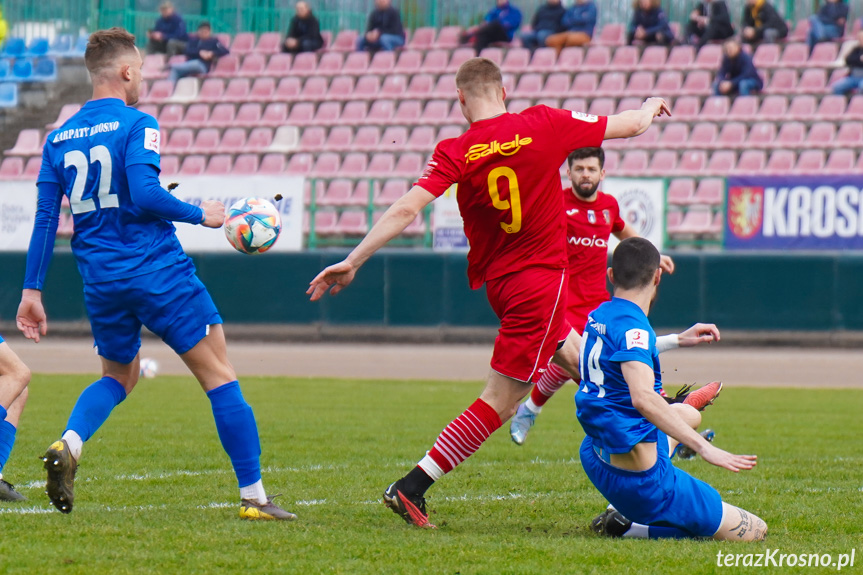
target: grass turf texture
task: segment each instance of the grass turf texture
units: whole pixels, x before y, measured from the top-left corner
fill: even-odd
[[[429,505],[437,531],[411,529],[379,502],[382,490],[414,465],[444,426],[478,395],[479,383],[383,382],[312,379],[246,378],[243,391],[256,413],[263,445],[264,482],[270,492],[286,494],[277,501],[300,516],[295,523],[255,523],[238,520],[238,491],[229,463],[220,446],[206,398],[191,378],[163,377],[143,382],[85,447],[77,478],[75,510],[67,517],[52,509],[43,493],[40,455],[62,430],[77,395],[93,378],[35,375],[21,430],[5,475],[31,499],[23,504],[0,504],[0,573],[271,573],[629,573],[710,573],[729,570],[716,566],[717,551],[746,553],[778,548],[784,553],[846,553],[857,546],[857,564],[846,572],[859,572],[862,561],[860,527],[863,520],[859,406],[863,404],[863,390],[775,389],[727,388],[705,415],[705,424],[717,430],[716,444],[727,449],[761,456],[757,470],[736,475],[697,460],[677,464],[717,487],[727,501],[759,514],[770,526],[768,541],[762,544],[725,544],[709,541],[606,540],[592,535],[587,524],[605,506],[602,498],[588,482],[578,461],[577,449],[583,435],[574,415],[571,384],[550,401],[524,447],[512,445],[506,425],[470,460],[429,491]]]

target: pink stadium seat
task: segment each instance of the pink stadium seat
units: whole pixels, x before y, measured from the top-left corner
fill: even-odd
[[[824,150],[803,150],[798,158],[794,169],[794,173],[799,174],[808,174],[813,175],[821,173],[825,166],[826,159]]]
[[[664,69],[666,61],[668,58],[668,49],[664,46],[647,46],[642,53],[641,58],[636,69],[648,71],[659,71]]]
[[[342,125],[356,125],[364,122],[368,112],[368,106],[366,102],[360,101],[350,101],[346,103],[342,112],[341,121]]]
[[[229,151],[225,148],[230,146],[230,139],[228,146],[224,145],[220,145],[220,139],[219,130],[212,128],[206,128],[198,131],[194,141],[188,152],[194,154],[212,154],[218,151]],[[245,138],[245,132],[241,130],[240,131]],[[228,133],[226,130],[226,139],[228,139]]]
[[[377,98],[381,88],[381,81],[379,76],[375,75],[366,75],[358,78],[352,99],[358,99],[371,100]]]
[[[266,55],[276,54],[280,52],[282,42],[280,33],[276,32],[267,32],[261,34],[255,47],[253,52]]]
[[[843,119],[852,120],[863,120],[863,95],[858,94],[851,97],[849,101],[843,117]]]
[[[180,129],[172,130],[167,137],[163,152],[170,154],[182,154],[187,153],[194,139],[194,132],[190,129],[182,128]]]
[[[413,128],[405,144],[404,149],[412,151],[425,152],[431,152],[435,146],[435,130],[430,126],[424,125],[420,125]]]
[[[775,123],[771,122],[757,122],[751,127],[743,148],[752,148],[756,149],[763,148],[771,148],[775,146],[777,135],[777,128]]]
[[[241,154],[235,159],[232,171],[233,174],[238,175],[253,175],[258,172],[259,162],[257,154]]]
[[[611,50],[605,46],[594,45],[589,47],[583,62],[580,67],[580,70],[586,71],[603,72],[609,69],[611,58]]]
[[[584,48],[580,47],[567,47],[562,50],[556,60],[555,70],[561,72],[566,72],[570,73],[579,71],[585,57]]]
[[[407,89],[407,78],[402,75],[390,75],[385,76],[380,90],[379,97],[397,100],[401,98]]]
[[[747,129],[745,124],[737,122],[723,123],[717,138],[715,148],[736,149],[743,147],[747,134]]]
[[[231,45],[231,35],[226,33],[216,33],[215,36],[223,46],[228,47]]]
[[[369,63],[368,73],[373,74],[384,75],[392,72],[395,65],[395,53],[387,51],[379,51],[372,56],[370,64]]]
[[[689,145],[685,146],[686,148],[709,149],[714,147],[718,137],[718,128],[716,123],[698,123],[693,128],[690,134],[689,141]]]
[[[621,161],[620,153],[614,150],[610,150],[606,152],[605,169],[611,173],[615,173],[619,169]]]
[[[807,66],[807,62],[809,58],[809,50],[807,45],[802,43],[790,43],[785,45],[779,64],[783,67],[792,68],[803,68]]]
[[[386,150],[391,150],[394,152],[404,150],[407,144],[409,132],[407,127],[401,126],[390,126],[386,128],[381,136],[379,149]],[[430,127],[429,131],[433,131]]]
[[[334,126],[329,132],[323,145],[323,149],[327,151],[347,152],[353,150],[355,145],[362,147],[363,139],[359,139],[355,140],[354,132],[352,128],[348,126]],[[368,129],[370,127],[360,127],[358,133]],[[376,136],[379,138],[379,134]]]
[[[613,97],[621,96],[626,88],[626,75],[620,72],[608,72],[603,74],[598,86],[593,94],[598,97],[608,96]]]
[[[829,148],[835,146],[836,134],[836,127],[834,123],[830,122],[816,122],[811,126],[806,139],[806,146],[813,148]]]
[[[662,133],[657,142],[657,147],[661,149],[670,149],[687,148],[689,145],[689,129],[687,125],[683,123],[670,123],[664,125]]]
[[[310,173],[313,177],[330,177],[338,174],[340,169],[341,161],[339,154],[335,153],[325,152],[316,155],[316,159],[313,167]]]
[[[0,180],[11,180],[20,178],[23,174],[24,170],[24,161],[22,158],[12,157],[6,157],[0,165]]]
[[[591,94],[597,90],[599,81],[597,73],[579,73],[574,78],[570,91],[570,93],[581,94]],[[552,96],[552,93],[547,95]]]
[[[817,104],[817,100],[815,96],[809,95],[793,96],[786,115],[786,119],[804,121],[811,121],[816,112]]]
[[[534,52],[526,69],[532,72],[549,73],[555,70],[557,59],[557,54],[555,50],[551,48],[538,48]]]
[[[222,100],[225,90],[225,86],[223,80],[215,78],[208,78],[203,81],[197,100],[201,102],[215,103]]]
[[[685,150],[681,155],[677,167],[676,173],[683,175],[694,176],[698,176],[702,175],[707,165],[707,152],[702,150]]]
[[[339,119],[341,112],[341,104],[337,102],[333,102],[325,101],[319,105],[315,113],[312,123],[316,125],[325,125],[329,126],[339,123]]]
[[[436,31],[435,27],[424,27],[415,29],[413,35],[408,43],[408,47],[412,50],[423,51],[430,50],[434,42]]]
[[[310,124],[314,115],[315,109],[313,103],[301,102],[292,106],[287,120],[287,124],[300,126]]]
[[[455,74],[461,65],[461,64],[475,56],[475,51],[471,48],[459,48],[454,51],[448,64],[446,70],[447,73]]]
[[[625,153],[619,165],[616,170],[622,176],[642,176],[648,167],[648,155],[646,151],[640,150],[630,150]]]
[[[420,176],[424,166],[423,156],[418,153],[404,153],[400,155],[392,172],[392,176],[399,177],[416,178]]]
[[[355,50],[358,34],[356,30],[347,29],[339,32],[329,47],[329,50],[340,52],[351,52]]]
[[[354,97],[355,85],[355,79],[351,76],[335,76],[332,80],[327,93],[327,99],[343,101],[352,99]]]
[[[698,52],[693,62],[689,67],[690,69],[707,70],[718,70],[720,66],[722,58],[722,46],[717,44],[705,44]]]
[[[344,55],[340,52],[327,52],[322,55],[317,67],[316,74],[324,76],[331,76],[338,75],[342,70],[344,62]]]
[[[173,93],[174,87],[173,83],[169,80],[155,80],[153,83],[149,84],[149,87],[143,95],[139,98],[140,103],[161,103],[170,98]],[[212,80],[221,83],[218,80]],[[143,83],[142,86],[147,84]]]
[[[387,179],[384,183],[379,192],[374,199],[374,205],[390,205],[403,196],[409,189],[409,181],[402,179]]]
[[[715,150],[710,156],[707,167],[702,175],[712,175],[725,176],[733,172],[736,160],[736,153],[731,150]]]
[[[287,76],[290,72],[292,61],[292,54],[280,54],[282,53],[270,56],[263,74],[266,76],[277,77],[275,78]]]
[[[346,206],[351,205],[350,200],[353,193],[353,181],[344,179],[331,180],[325,192],[319,195],[317,199],[317,204],[321,206]]]
[[[160,160],[161,174],[164,175],[173,175],[179,173],[179,157],[172,155],[163,155]]]
[[[766,161],[766,155],[764,151],[760,150],[744,150],[741,154],[733,173],[738,174],[746,174],[759,175],[765,169]]]
[[[439,77],[432,94],[433,97],[437,99],[445,99],[449,100],[453,99],[456,95],[455,74],[444,74]]]
[[[667,192],[667,202],[671,205],[686,205],[692,202],[695,189],[695,181],[691,178],[675,178],[670,181]]]
[[[678,98],[674,101],[673,110],[674,118],[683,121],[691,121],[697,119],[701,112],[701,103],[700,98],[692,96],[683,96]],[[658,89],[658,81],[654,91],[657,94],[665,96],[668,92]],[[727,104],[727,99],[723,99]]]
[[[562,103],[561,108],[572,111],[582,112],[586,112],[588,106],[585,98],[578,97],[580,98],[568,98]]]
[[[307,52],[303,52],[294,56],[290,74],[296,76],[310,76],[315,74],[317,69],[317,57],[315,53]]]
[[[728,120],[743,121],[754,119],[757,114],[759,101],[757,96],[739,96],[734,99],[730,109],[726,112],[725,116]],[[708,98],[705,102],[705,108],[707,108],[707,103],[715,101],[715,98]],[[712,115],[711,117],[717,119],[723,118],[722,115]],[[726,111],[727,109],[727,98],[724,98],[726,102]],[[708,115],[704,115],[706,120]]]
[[[374,153],[372,157],[365,174],[374,177],[385,177],[389,175],[393,175],[394,168],[396,163],[395,156],[391,153]]]
[[[605,46],[623,46],[625,43],[625,27],[623,24],[615,23],[610,23],[605,25],[599,33],[595,37],[595,42],[600,45]]]
[[[657,125],[650,128],[642,134],[634,138],[624,139],[617,139],[607,140],[603,143],[603,147],[620,148],[626,147],[636,149],[645,149],[650,150],[659,148],[658,142],[661,135],[661,128]],[[631,107],[626,109],[635,109]]]
[[[506,103],[507,111],[510,113],[516,114],[520,113],[531,106],[531,100],[525,99],[518,99],[510,100],[508,99]]]
[[[565,97],[571,94],[572,79],[570,75],[566,73],[552,73],[546,78],[544,86],[539,91],[532,90],[534,81],[542,78],[537,74],[523,74],[519,85],[516,89],[516,95],[519,97],[532,98],[537,98],[541,96],[550,97]],[[594,74],[590,74],[590,78],[591,82],[595,82],[596,78]],[[522,81],[526,84],[522,87]]]
[[[699,182],[693,198],[693,203],[712,205],[717,206],[723,204],[725,183],[722,179],[709,178],[699,180]]]
[[[201,155],[189,155],[184,159],[179,172],[182,175],[200,175],[204,174],[206,166],[206,157]]]
[[[633,96],[631,97],[625,97],[620,99],[617,106],[616,111],[617,114],[630,110],[636,110],[640,108],[643,102],[643,97],[638,97]]]
[[[366,117],[365,122],[371,124],[388,124],[393,117],[395,110],[394,102],[390,100],[377,100],[372,103],[368,114]]]
[[[789,30],[790,32],[786,39],[789,42],[805,42],[808,35],[810,27],[810,23],[808,19],[804,18],[800,18],[792,29],[791,25],[789,25]]]
[[[827,73],[825,69],[807,69],[802,72],[800,79],[795,89],[796,93],[809,94],[820,94],[826,92],[827,88]]]
[[[364,175],[367,170],[368,164],[368,159],[365,153],[350,153],[345,156],[342,166],[342,170],[343,174],[354,177]]]
[[[638,48],[634,46],[620,46],[615,51],[608,69],[614,71],[628,72],[638,68],[639,54]]]
[[[236,118],[236,112],[234,104],[221,103],[223,104],[216,104],[210,112],[208,104],[193,104],[188,108],[184,124],[188,127],[202,128],[203,127],[227,127],[232,126]]]
[[[274,97],[275,101],[288,102],[295,101],[299,99],[302,88],[301,80],[298,78],[289,76],[280,79]]]
[[[368,52],[362,51],[364,52],[352,52],[347,55],[341,73],[356,76],[364,75],[367,72],[370,60],[370,56]]]
[[[269,102],[274,99],[276,91],[276,83],[274,78],[257,78],[251,88],[247,100],[253,102]]]
[[[182,122],[184,110],[182,105],[176,104],[167,104],[162,107],[158,116],[159,126],[165,128],[177,127],[183,124]],[[203,106],[206,110],[206,105],[198,105]]]
[[[47,124],[46,127],[49,131],[57,129],[61,126],[80,110],[81,105],[76,103],[64,104],[60,111],[56,120],[50,124]],[[138,110],[151,115],[156,115],[148,111],[144,106],[138,107]]]
[[[683,217],[683,212],[677,211],[669,211],[667,214],[666,225],[666,229],[669,234],[672,235],[676,234],[679,227],[682,221]]]
[[[647,168],[642,175],[649,176],[659,176],[663,177],[675,172],[677,165],[677,154],[675,151],[662,149],[655,152],[649,162]]]
[[[298,149],[302,151],[313,152],[317,152],[326,149],[324,145],[327,137],[325,128],[321,127],[314,126],[303,129],[298,146]],[[332,151],[328,146],[328,150]]]
[[[394,73],[405,74],[414,74],[420,72],[423,56],[421,52],[413,50],[405,50],[400,53],[394,69]]]
[[[858,172],[860,170],[855,170],[854,161],[855,163],[856,154],[854,150],[846,149],[838,149],[831,152],[823,171],[825,174],[846,174]]]
[[[784,149],[777,149],[772,151],[768,160],[765,170],[766,174],[776,175],[789,174],[793,169],[796,162],[796,155],[793,151]]]
[[[703,70],[692,71],[687,74],[682,87],[678,93],[682,95],[687,95],[706,96],[711,94],[712,78],[713,73]]]
[[[467,123],[460,108],[459,101],[454,101],[451,107],[446,123],[453,125],[462,125]]]
[[[267,105],[267,106],[264,110],[261,120],[261,125],[272,127],[277,127],[286,123],[287,119],[288,109],[287,104],[280,102],[274,102]]]
[[[314,230],[317,235],[325,236],[337,233],[338,214],[334,211],[320,210],[314,213]]]
[[[239,69],[238,75],[244,77],[258,77],[262,75],[266,65],[266,56],[257,53],[253,53],[246,56],[243,60],[242,64]]]
[[[658,77],[654,89],[655,93],[666,97],[678,95],[681,91],[683,84],[683,74],[679,71],[662,71]]]
[[[690,69],[695,59],[695,51],[693,46],[683,45],[679,46],[674,46],[669,53],[668,58],[663,68],[673,70],[681,70]]]
[[[683,217],[680,223],[674,230],[675,234],[688,235],[703,235],[709,233],[712,222],[712,212],[709,210],[699,209],[690,209]]]
[[[848,68],[835,68],[831,74],[828,83],[829,86],[832,86],[840,80],[848,76]]]
[[[418,123],[422,112],[422,103],[417,100],[405,100],[400,102],[397,108],[392,121],[396,123],[410,125]]]
[[[285,171],[286,164],[286,160],[283,154],[270,153],[263,156],[259,167],[258,173],[263,174],[280,174]]]
[[[779,65],[781,46],[777,44],[760,44],[756,49],[753,55],[753,63],[757,69],[773,68]]]
[[[786,117],[788,109],[788,102],[787,98],[783,96],[772,95],[765,97],[758,113],[759,120],[767,120],[778,121],[782,120]]]
[[[449,58],[449,52],[444,50],[429,50],[426,54],[421,68],[423,72],[430,74],[443,74],[447,69]]]
[[[835,147],[850,148],[858,148],[863,147],[863,125],[859,122],[842,122],[839,126],[835,142]]]
[[[405,97],[409,98],[426,99],[430,96],[434,88],[434,84],[435,80],[433,76],[429,74],[415,74],[410,77],[410,81],[405,92]]]
[[[42,160],[40,156],[35,156],[29,158],[26,163],[24,169],[22,176],[23,179],[33,181],[37,178],[40,172]]]
[[[789,69],[778,69],[773,71],[769,80],[766,84],[764,91],[765,94],[788,94],[794,91],[798,82],[797,71]]]
[[[448,49],[446,50],[455,49],[459,44],[459,37],[461,33],[461,28],[457,26],[446,26],[441,28],[437,38],[433,44],[433,47],[437,49]]]
[[[348,235],[362,235],[366,233],[369,227],[367,215],[365,211],[344,211],[341,215],[336,226],[337,233]]]
[[[645,97],[655,93],[654,88],[655,79],[653,72],[641,71],[636,71],[631,74],[627,85],[624,91],[625,94],[629,96]]]
[[[164,54],[148,54],[144,56],[143,62],[143,66],[141,71],[143,79],[148,80],[163,78],[167,77],[167,71],[165,70],[166,62]]]
[[[479,56],[493,61],[500,67],[503,61],[503,50],[498,47],[490,47],[482,50]]]
[[[45,126],[49,131],[57,129],[65,123],[75,113],[70,113],[69,115],[64,117],[63,115],[66,111],[67,107],[72,106],[76,107],[75,112],[79,110],[81,106],[78,104],[66,104],[61,110],[60,115],[55,123],[47,125]],[[159,111],[159,106],[154,104],[137,104],[136,107],[140,112],[145,113],[153,117],[158,117]],[[142,82],[141,87],[145,86],[146,84]],[[62,117],[62,123],[60,121]]]
[[[797,122],[782,123],[776,138],[775,145],[777,147],[791,149],[807,147],[806,141],[806,127],[803,123]]]
[[[234,38],[230,46],[230,49],[232,53],[241,55],[249,53],[253,50],[255,42],[255,35],[252,33],[238,33]]]
[[[501,68],[504,73],[519,73],[529,71],[531,71],[529,67],[531,58],[531,54],[529,50],[524,48],[513,48],[508,51],[501,64]]]
[[[258,127],[252,129],[249,133],[248,139],[243,149],[244,151],[260,153],[264,151],[269,147],[273,140],[273,133],[272,129],[263,127]]]
[[[590,114],[600,116],[604,116],[613,115],[615,108],[615,100],[612,98],[594,98],[591,102],[588,112]]]
[[[239,55],[229,54],[218,59],[218,60],[208,76],[215,78],[232,78],[238,75],[239,71]]]
[[[304,84],[299,98],[304,101],[320,101],[326,99],[328,88],[328,82],[327,78],[321,77],[308,77]]]
[[[450,102],[443,100],[432,100],[427,103],[424,109],[421,117],[419,123],[425,125],[438,125],[446,123],[450,108]]]
[[[837,43],[833,42],[823,42],[815,45],[812,53],[809,58],[808,63],[808,67],[831,67],[834,63],[838,56],[839,47]]]

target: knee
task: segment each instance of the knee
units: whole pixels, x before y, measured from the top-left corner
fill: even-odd
[[[15,400],[20,402],[22,407],[25,405],[29,397],[29,385],[25,385],[25,386],[22,390],[18,396],[19,397]]]

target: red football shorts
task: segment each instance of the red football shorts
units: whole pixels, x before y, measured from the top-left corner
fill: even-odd
[[[592,312],[608,299],[588,303],[578,302],[572,306],[572,296],[570,293],[570,304],[566,311],[566,320],[579,335],[582,335],[587,322],[588,315]]]
[[[501,324],[495,343],[491,364],[492,369],[505,376],[524,382],[535,383],[548,364],[561,341],[569,332],[565,317],[567,289],[567,275],[565,270],[535,267],[516,272],[486,282],[487,296],[493,310],[500,320]]]

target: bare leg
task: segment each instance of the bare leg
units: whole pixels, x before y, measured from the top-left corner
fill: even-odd
[[[579,365],[579,360],[582,338],[575,330],[571,330],[566,339],[563,346],[555,352],[552,361],[567,371],[573,379],[580,380]]]
[[[29,387],[25,387],[19,395],[13,402],[11,406],[7,410],[7,415],[6,420],[15,427],[18,428],[21,415],[27,401],[29,393]]]
[[[236,374],[227,356],[227,347],[224,334],[223,326],[219,324],[210,325],[210,333],[189,351],[179,356],[196,377],[204,391],[208,392],[225,384],[232,382],[237,379]]]
[[[765,522],[755,515],[742,509],[723,502],[723,520],[718,530],[713,536],[713,540],[744,541],[761,541],[766,537],[768,528]]]
[[[701,423],[702,419],[701,413],[696,409],[689,405],[681,403],[677,403],[669,405],[692,429],[698,429]],[[669,436],[668,438],[669,450],[669,455],[674,452],[674,450],[679,442],[675,439]]]
[[[100,357],[102,365],[102,377],[110,377],[118,382],[125,390],[127,395],[133,390],[139,380],[140,370],[140,354],[138,354],[131,363],[125,364],[109,360],[103,357]]]
[[[12,350],[6,342],[0,344],[0,405],[9,410],[13,404],[22,393],[29,383],[31,375],[30,371],[27,367]]]
[[[493,408],[499,415],[501,422],[505,422],[514,415],[522,399],[530,392],[532,385],[502,375],[492,370],[489,374],[486,385],[479,398]]]

